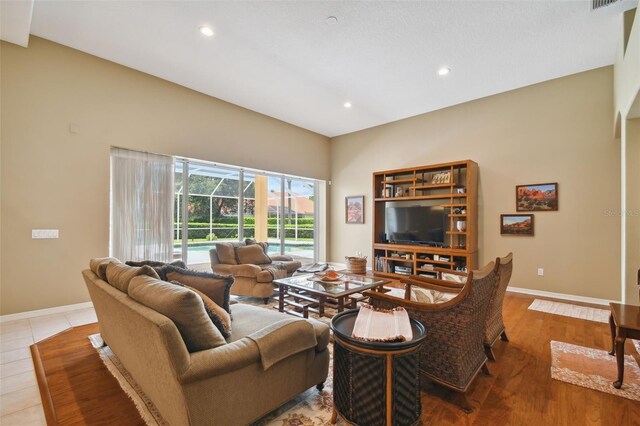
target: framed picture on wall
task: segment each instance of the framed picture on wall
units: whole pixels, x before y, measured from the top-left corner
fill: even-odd
[[[510,215],[502,214],[500,218],[500,225],[501,235],[513,235],[534,236],[534,217],[532,214],[516,215]]]
[[[543,184],[520,185],[516,186],[516,211],[558,211],[558,183],[545,183]]]
[[[358,196],[349,196],[345,197],[345,206],[346,224],[364,224],[364,195],[360,195]]]

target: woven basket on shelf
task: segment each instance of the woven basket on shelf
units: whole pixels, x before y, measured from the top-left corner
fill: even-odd
[[[366,273],[366,269],[367,259],[366,257],[352,257],[346,256],[345,258],[347,262],[347,269],[353,273],[362,274]]]

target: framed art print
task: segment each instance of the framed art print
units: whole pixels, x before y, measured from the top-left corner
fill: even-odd
[[[520,185],[516,186],[516,209],[518,212],[533,211],[558,211],[558,183],[545,183],[543,184]]]
[[[345,197],[345,206],[346,224],[364,224],[364,195],[359,196],[349,196]]]

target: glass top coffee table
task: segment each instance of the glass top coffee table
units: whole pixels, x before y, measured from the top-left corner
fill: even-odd
[[[328,282],[315,279],[313,274],[300,275],[272,281],[279,287],[279,302],[278,307],[279,311],[306,318],[311,311],[321,316],[332,317],[333,315],[325,312],[325,308],[331,308],[341,313],[346,307],[356,307],[356,302],[362,298],[355,295],[367,290],[374,290],[381,291],[384,284],[390,283],[390,281],[376,277],[344,273],[340,280]]]

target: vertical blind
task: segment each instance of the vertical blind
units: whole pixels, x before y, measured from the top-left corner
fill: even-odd
[[[122,260],[146,260],[171,261],[173,256],[173,231],[174,161],[172,157],[140,152],[117,148],[111,148],[111,198],[110,255]]]

